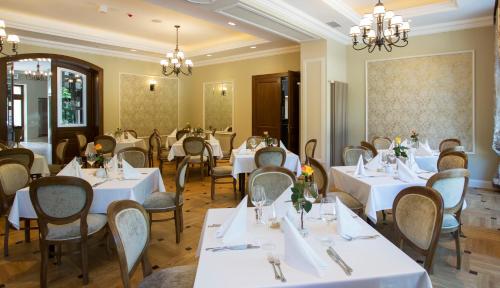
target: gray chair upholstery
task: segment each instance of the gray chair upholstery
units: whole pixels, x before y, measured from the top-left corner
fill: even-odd
[[[249,144],[249,140],[254,139],[256,141],[256,145],[259,145],[263,140],[264,139],[260,136],[250,136],[252,137],[248,137],[245,143],[246,143],[246,149],[251,149],[250,145]]]
[[[186,156],[191,156],[189,162],[189,163],[194,164],[200,164],[200,174],[203,179],[204,176],[204,168],[206,164],[208,167],[208,156],[204,155],[205,147],[205,142],[204,138],[200,137],[193,136],[189,136],[184,139],[183,144],[183,148]]]
[[[263,186],[265,191],[267,200],[270,201],[274,201],[288,188],[295,183],[296,179],[295,175],[291,171],[287,169],[282,167],[272,166],[267,167],[259,168],[255,170],[250,174],[248,182],[248,188],[249,200],[250,200],[255,186],[258,185]]]
[[[122,149],[118,151],[117,155],[121,155],[123,160],[127,161],[132,167],[137,168],[144,168],[148,167],[148,152],[142,148],[138,147],[128,147]]]
[[[214,200],[215,196],[215,188],[216,184],[224,184],[233,183],[233,193],[235,200],[237,196],[236,191],[236,179],[232,175],[232,166],[215,166],[215,163],[212,150],[213,151],[212,147],[209,143],[205,143],[208,154],[209,165],[211,180],[211,199]],[[223,178],[230,179],[230,181],[222,182],[216,181]]]
[[[105,154],[111,154],[112,157],[114,155],[114,151],[116,147],[116,139],[111,136],[105,135],[101,135],[103,136],[96,136],[94,139],[94,145],[98,144],[102,145],[102,153]]]
[[[221,148],[223,155],[222,159],[229,159],[234,148],[234,140],[236,136],[236,133],[220,132],[215,132],[214,134],[214,138],[218,140],[221,146]]]
[[[286,158],[286,152],[283,148],[277,147],[266,147],[258,150],[255,155],[255,163],[257,168],[265,167],[270,166],[277,166],[281,167],[285,164]]]
[[[377,136],[373,138],[372,143],[374,147],[378,150],[384,150],[389,149],[392,143],[392,141],[390,138],[386,137],[383,137]]]
[[[363,156],[363,159],[366,164],[366,158],[370,155],[370,151],[366,148],[361,146],[348,146],[344,148],[343,155],[343,162],[345,166],[353,166],[357,164],[360,155]]]

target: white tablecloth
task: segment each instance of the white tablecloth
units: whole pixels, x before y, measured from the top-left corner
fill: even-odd
[[[112,180],[98,185],[94,189],[93,201],[89,213],[106,213],[108,205],[113,201],[120,200],[130,199],[142,204],[148,195],[155,191],[166,192],[165,187],[158,168],[138,168],[142,178],[138,180]],[[27,218],[36,219],[37,217],[31,202],[28,188],[26,187],[16,192],[16,194],[9,216],[9,222],[19,230],[19,222],[20,218]],[[84,173],[88,174],[95,173],[96,169],[83,169]]]
[[[232,164],[232,174],[234,178],[237,178],[239,173],[250,173],[257,168],[255,164],[255,152],[247,150],[243,153],[238,150],[240,149],[233,149],[230,159],[230,163]],[[286,153],[286,159],[284,167],[299,175],[301,174],[301,164],[299,156],[287,150]]]
[[[393,202],[399,192],[403,189],[412,186],[425,186],[427,180],[419,179],[413,183],[407,183],[395,178],[395,176],[384,173],[367,170],[370,175],[376,175],[376,177],[368,177],[360,178],[353,176],[356,166],[336,166],[331,169],[333,178],[333,182],[336,187],[350,194],[360,201],[365,207],[365,213],[375,224],[377,221],[377,211],[392,209]],[[423,177],[428,178],[435,173],[430,173],[418,174]]]
[[[34,154],[34,159],[32,167],[30,173],[33,174],[40,174],[43,176],[50,176],[50,171],[48,165],[47,159],[42,155],[36,154]]]
[[[306,239],[318,255],[328,265],[323,277],[320,278],[288,266],[284,260],[284,240],[283,233],[278,229],[271,229],[263,225],[255,225],[255,214],[252,208],[248,208],[246,242],[259,245],[270,242],[276,245],[276,253],[282,261],[281,269],[288,282],[283,283],[275,279],[273,270],[266,258],[268,252],[261,248],[249,250],[214,252],[204,250],[209,247],[223,246],[222,241],[214,236],[218,228],[207,227],[212,224],[221,224],[226,219],[233,209],[209,209],[206,216],[199,244],[199,259],[194,287],[200,288],[205,287],[321,287],[357,288],[402,287],[428,288],[432,287],[430,279],[424,268],[410,258],[395,246],[383,236],[368,240],[356,240],[348,242],[337,235],[335,222],[329,226],[320,221],[306,221],[305,226],[310,232]],[[352,267],[353,271],[352,276],[347,276],[341,269],[326,253],[327,247],[322,245],[318,239],[325,236],[331,236],[334,240],[333,247],[346,263]],[[380,234],[359,218],[356,220],[361,222],[367,235]],[[318,216],[319,207],[315,204],[310,214],[314,217]]]
[[[439,156],[439,151],[434,150],[436,151],[433,151],[433,155],[424,155],[426,156],[416,154],[415,156],[415,160],[421,169],[426,170],[426,171],[437,172],[437,163]],[[379,153],[386,152],[389,150],[378,150]]]
[[[131,147],[138,147],[147,150],[147,148],[144,139],[125,139],[121,140],[117,140],[116,145],[114,152],[115,154],[119,151],[124,148]],[[87,145],[86,149],[85,154],[88,154],[90,152],[95,153],[95,151],[94,142],[89,142]]]
[[[184,138],[183,138],[177,141],[172,145],[168,155],[168,160],[171,161],[176,157],[183,157],[185,156],[185,152],[183,146],[183,144]],[[221,146],[218,140],[212,137],[210,137],[212,138],[207,142],[211,144],[213,151],[213,156],[219,159],[223,157]],[[204,155],[208,157],[208,153],[205,149]]]

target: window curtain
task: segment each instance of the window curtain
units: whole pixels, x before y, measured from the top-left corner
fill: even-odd
[[[342,155],[344,147],[347,146],[347,117],[346,113],[347,103],[348,87],[347,83],[335,81],[330,83],[331,111],[330,124],[330,144],[331,142],[330,161],[331,165],[336,166],[342,166]]]

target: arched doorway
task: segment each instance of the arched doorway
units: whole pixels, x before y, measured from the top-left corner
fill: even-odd
[[[20,123],[26,124],[18,119],[14,119],[14,101],[19,100],[14,93],[15,82],[19,72],[14,70],[14,64],[20,61],[38,61],[44,58],[49,64],[51,75],[48,84],[50,88],[47,98],[47,119],[41,117],[40,122],[46,121],[49,143],[55,148],[60,139],[70,139],[66,157],[71,158],[78,155],[79,151],[75,133],[79,132],[86,135],[87,139],[92,139],[97,135],[102,134],[103,124],[103,69],[89,62],[69,56],[44,53],[29,53],[0,58],[0,83],[1,87],[0,92],[0,140],[8,142],[14,140],[14,126]],[[52,159],[55,159],[55,149],[52,150]]]

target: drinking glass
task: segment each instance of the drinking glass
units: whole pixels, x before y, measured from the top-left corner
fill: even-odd
[[[93,168],[93,164],[95,163],[97,159],[97,155],[94,153],[88,153],[87,156],[87,161],[90,165],[90,168]]]
[[[123,168],[123,154],[118,154],[117,157],[118,163],[118,167],[119,169]]]
[[[277,138],[273,138],[272,142],[272,146],[275,147],[279,147],[279,142]]]
[[[318,197],[318,188],[316,183],[309,183],[308,185],[307,183],[304,189],[304,199],[311,203],[314,203]]]
[[[263,186],[257,185],[253,187],[251,201],[256,208],[257,216],[257,224],[265,224],[263,220],[262,213],[262,209],[266,202],[266,196],[265,191]]]
[[[82,158],[80,157],[76,157],[76,161],[81,168],[83,163],[82,161]]]
[[[332,223],[336,218],[336,209],[335,205],[336,203],[334,199],[330,197],[326,197],[321,199],[320,210],[320,218],[328,224]]]
[[[254,138],[250,138],[248,141],[248,143],[252,151],[254,151],[257,145],[256,140]]]

